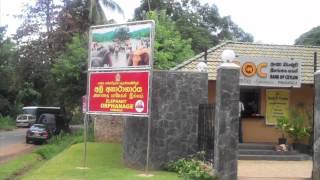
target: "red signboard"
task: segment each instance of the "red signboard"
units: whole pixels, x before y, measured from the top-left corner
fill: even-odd
[[[123,114],[134,115],[148,115],[149,77],[149,72],[144,71],[142,72],[138,71],[116,72],[91,72],[89,76],[90,80],[89,93],[89,113]]]

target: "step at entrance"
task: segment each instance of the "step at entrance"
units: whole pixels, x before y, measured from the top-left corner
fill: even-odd
[[[245,143],[240,143],[239,146],[239,159],[242,160],[268,160],[289,161],[296,161],[311,160],[311,156],[309,155],[300,153],[296,151],[291,150],[284,152],[280,152],[275,150],[275,144],[265,144]]]

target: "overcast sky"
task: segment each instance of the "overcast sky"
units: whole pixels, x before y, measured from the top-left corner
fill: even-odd
[[[305,32],[316,26],[320,26],[320,16],[319,12],[320,4],[320,0],[240,0],[200,0],[201,2],[210,4],[215,3],[217,6],[221,15],[224,16],[230,15],[233,21],[246,31],[252,34],[257,42],[277,44],[293,44],[295,39]],[[9,33],[14,33],[19,23],[19,21],[11,17],[14,14],[19,13],[22,7],[22,3],[28,0],[0,0],[0,25],[9,24]],[[140,0],[114,0],[125,10],[125,17],[129,19],[132,17],[135,8],[140,5]],[[123,18],[119,17],[115,16],[119,21]]]

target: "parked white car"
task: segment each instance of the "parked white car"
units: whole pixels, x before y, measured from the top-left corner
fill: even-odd
[[[17,116],[16,121],[16,126],[19,127],[28,127],[35,123],[36,121],[36,116],[29,114],[21,114]]]

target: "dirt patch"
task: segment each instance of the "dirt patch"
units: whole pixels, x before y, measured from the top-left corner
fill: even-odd
[[[29,144],[20,143],[18,144],[11,145],[3,148],[0,148],[0,164],[2,164],[8,161],[9,160],[13,159],[18,156],[24,154],[32,152],[35,148],[37,146]]]

